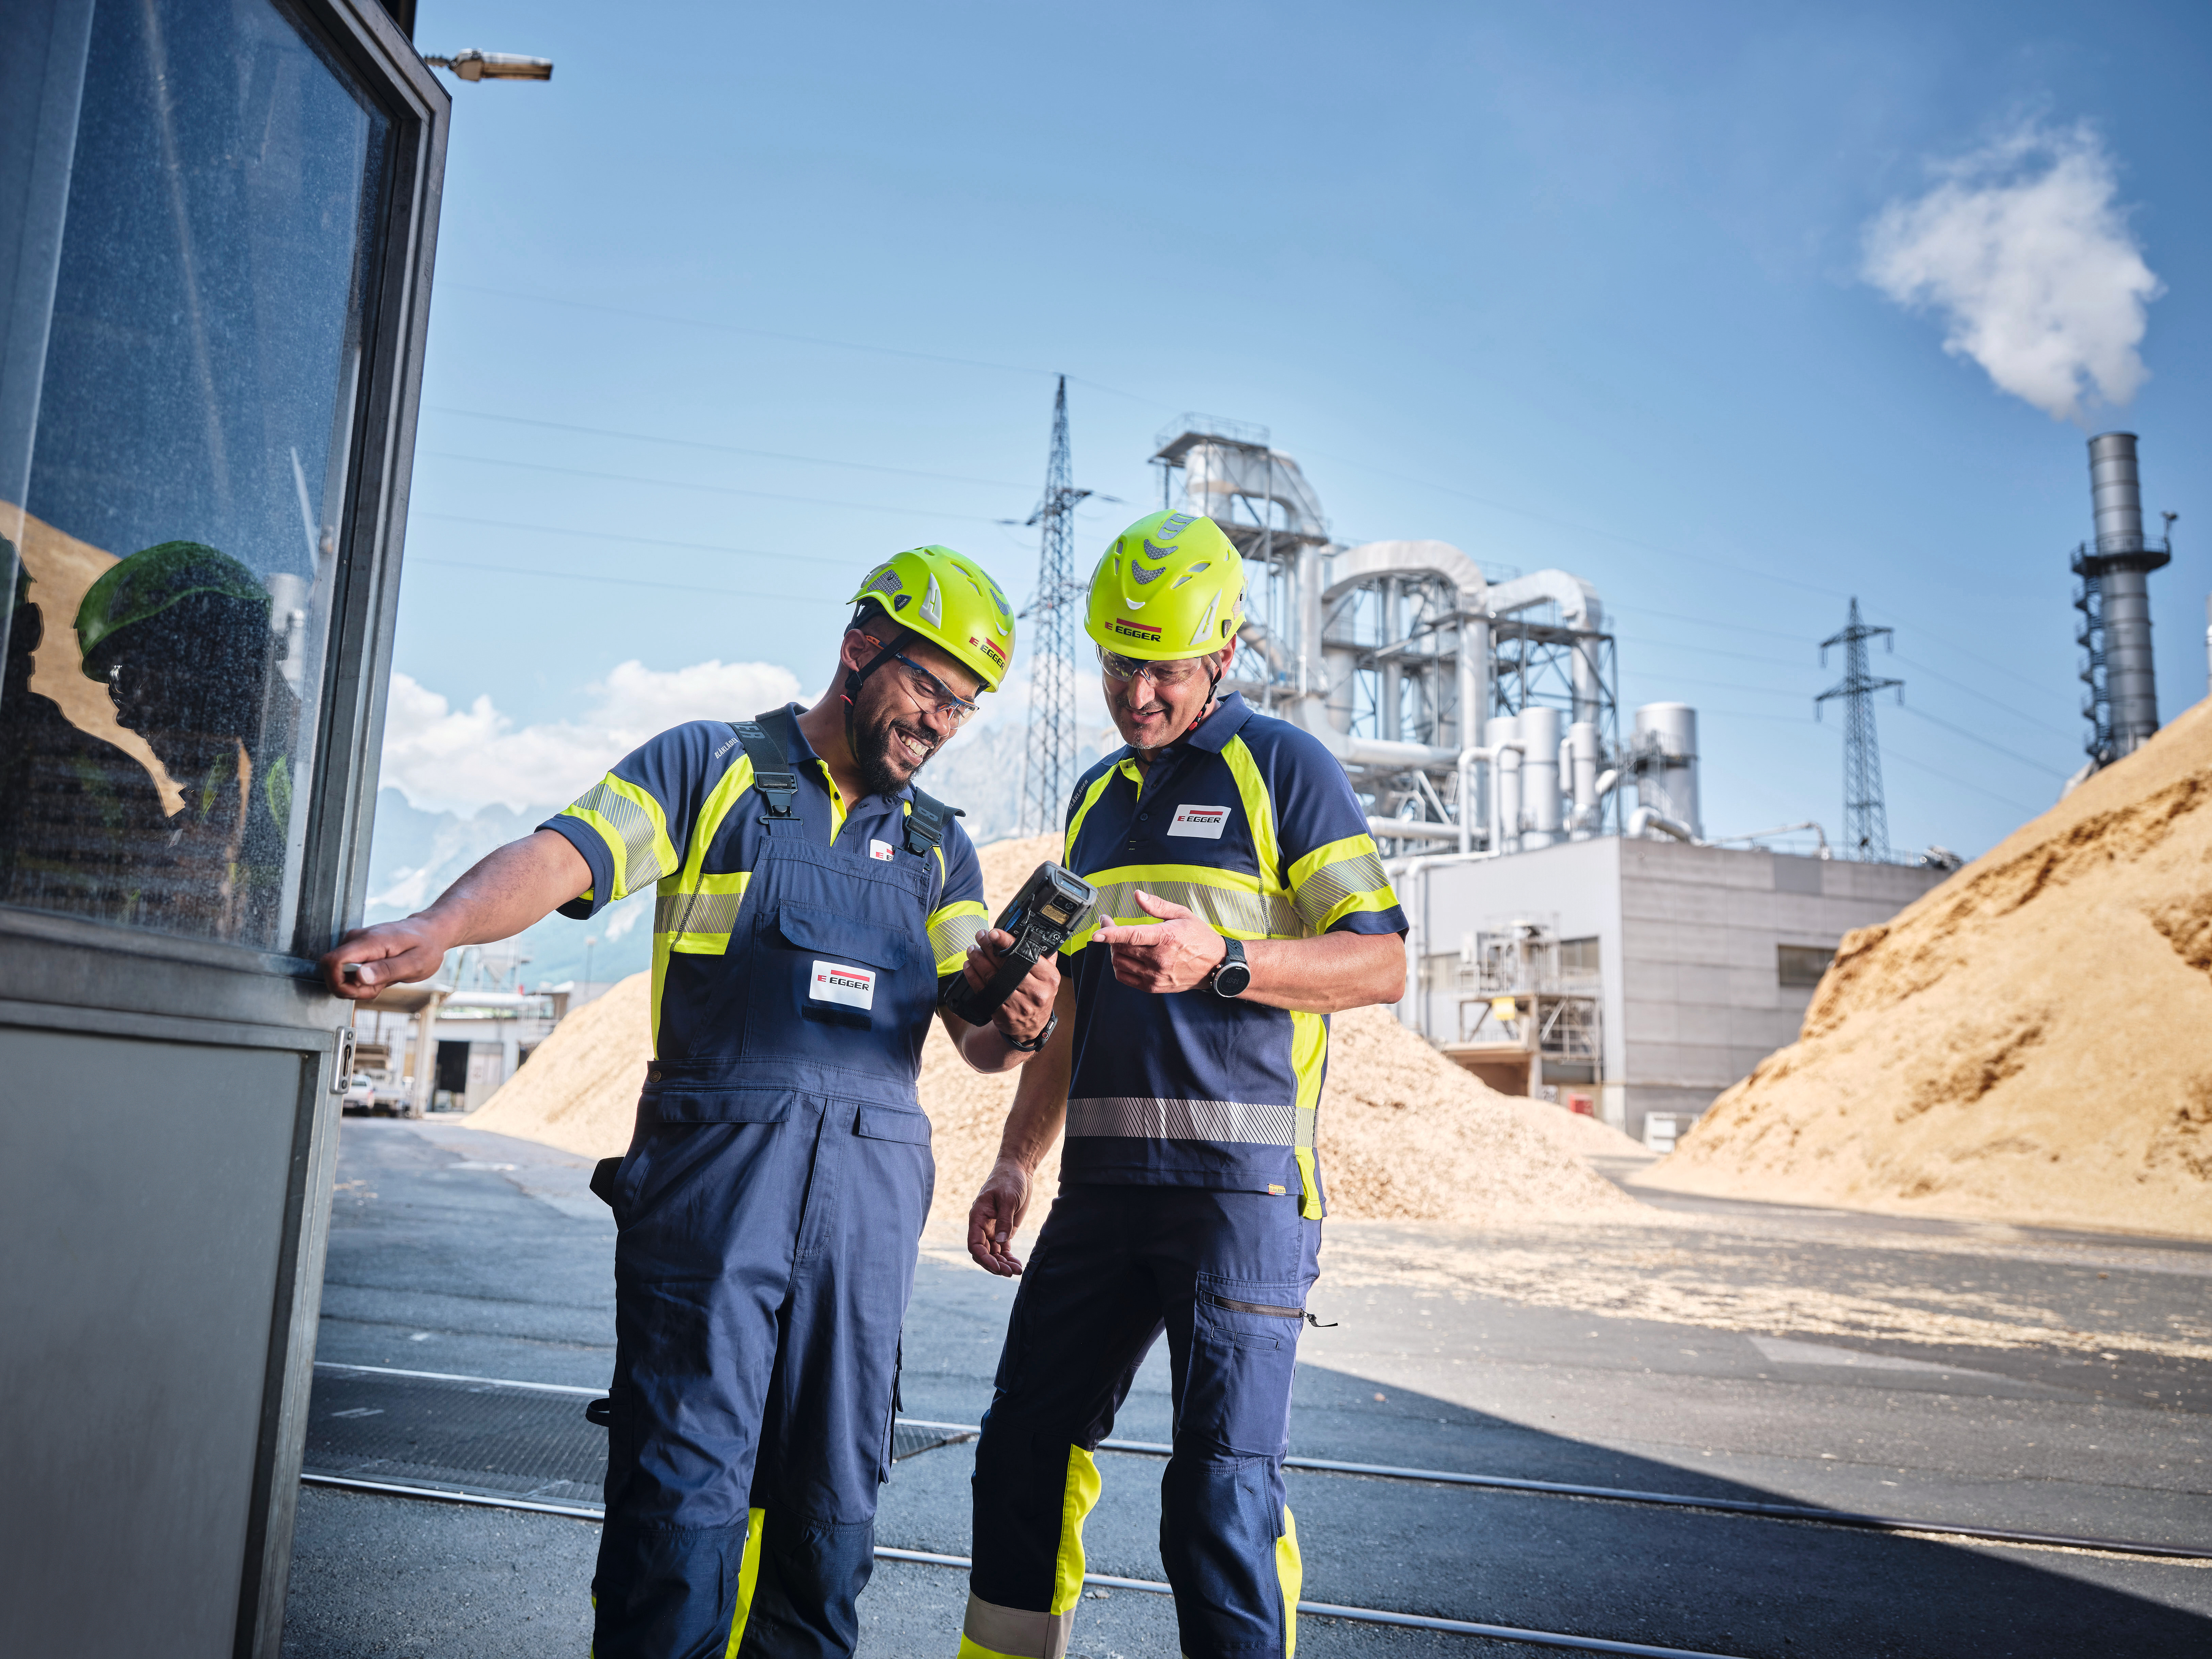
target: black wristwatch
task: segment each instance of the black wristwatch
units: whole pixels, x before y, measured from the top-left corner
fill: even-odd
[[[1040,1051],[1050,1039],[1056,1029],[1058,1018],[1056,1010],[1048,1016],[1047,1023],[1036,1037],[1026,1042],[1012,1038],[1000,1031],[1001,1039],[1012,1048],[1026,1053],[1035,1053]]]
[[[1242,941],[1231,938],[1224,939],[1225,951],[1224,958],[1212,971],[1210,981],[1213,992],[1224,998],[1238,997],[1249,988],[1251,974]]]

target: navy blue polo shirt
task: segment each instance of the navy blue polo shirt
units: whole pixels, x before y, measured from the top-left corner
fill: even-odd
[[[1236,694],[1143,769],[1127,746],[1097,763],[1079,781],[1070,804],[1064,863],[1101,890],[1095,918],[1067,946],[1079,992],[1061,1179],[1071,1183],[1169,1184],[1300,1194],[1305,1214],[1322,1213],[1314,1128],[1327,1066],[1328,1017],[1219,997],[1207,986],[1164,996],[1122,986],[1114,977],[1108,947],[1091,944],[1097,926],[1152,922],[1133,898],[1138,888],[1189,908],[1224,936],[1243,939],[1297,939],[1336,931],[1404,934],[1407,926],[1366,825],[1366,814],[1340,766],[1316,738],[1287,722],[1255,713]]]

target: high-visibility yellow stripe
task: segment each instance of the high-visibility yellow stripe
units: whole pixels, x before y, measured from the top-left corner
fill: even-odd
[[[750,757],[740,752],[737,759],[716,782],[695,817],[678,890],[696,890],[705,857],[725,817],[743,794],[752,787],[753,770]]]
[[[1301,1215],[1308,1218],[1321,1219],[1322,1212],[1313,1152],[1319,1100],[1327,1057],[1328,1026],[1324,1015],[1295,1010],[1289,1011],[1291,1022],[1291,1059],[1297,1083],[1294,1148],[1301,1176],[1302,1190]]]
[[[1283,1530],[1276,1544],[1276,1568],[1282,1595],[1285,1625],[1283,1651],[1285,1659],[1294,1659],[1297,1635],[1297,1608],[1302,1595],[1303,1566],[1294,1517],[1287,1504],[1283,1510]]]
[[[1011,1656],[983,1646],[963,1632],[957,1650],[957,1659],[1025,1659],[1024,1656]]]
[[[746,1539],[741,1559],[734,1614],[724,1659],[735,1659],[741,1646],[757,1583],[764,1510],[757,1508],[748,1510]]]
[[[1069,955],[1086,947],[1097,927],[1110,925],[1146,925],[1156,920],[1136,906],[1133,896],[1139,888],[1194,911],[1224,936],[1243,939],[1297,939],[1306,933],[1285,893],[1264,894],[1260,878],[1246,872],[1193,865],[1126,865],[1088,875],[1099,896],[1085,927],[1062,948]]]
[[[1072,1612],[1082,1593],[1086,1565],[1082,1537],[1084,1522],[1099,1498],[1103,1482],[1091,1455],[1079,1445],[1071,1445],[1062,1504],[1060,1535],[1055,1565],[1055,1577],[1051,1613],[1056,1615]]]
[[[659,1058],[658,1032],[672,937],[657,932],[653,938],[652,975],[650,1012],[652,1050],[653,1057]]]
[[[751,877],[749,872],[700,874],[695,890],[682,890],[680,878],[664,882],[656,902],[655,932],[669,935],[672,952],[718,955],[725,953]]]
[[[1125,761],[1118,768],[1110,768],[1101,775],[1086,791],[1083,799],[1070,815],[1064,843],[1063,859],[1072,868],[1073,849],[1085,818],[1118,773],[1135,776],[1133,763]],[[1137,780],[1141,789],[1141,778]]]
[[[1300,1216],[1304,1218],[1322,1219],[1323,1212],[1318,1185],[1316,1150],[1311,1145],[1293,1147],[1293,1156],[1300,1173],[1301,1187]],[[1270,1188],[1271,1192],[1279,1189]]]
[[[1288,872],[1288,885],[1295,892],[1322,869],[1365,855],[1378,855],[1378,848],[1371,835],[1364,832],[1318,847],[1300,858]]]
[[[969,950],[990,921],[985,905],[977,901],[959,901],[941,908],[928,917],[927,930],[938,976],[942,977],[961,971]]]
[[[1387,884],[1380,887],[1349,894],[1332,908],[1310,921],[1314,934],[1326,933],[1347,915],[1380,914],[1396,906],[1398,901],[1394,889]]]
[[[1285,891],[1279,866],[1279,847],[1272,799],[1250,749],[1241,736],[1231,736],[1220,752],[1231,773],[1246,813],[1264,892]]]
[[[661,805],[642,787],[610,774],[560,814],[590,825],[608,848],[614,877],[609,902],[622,899],[673,871],[680,861],[670,841]]]
[[[1392,908],[1397,902],[1373,838],[1364,833],[1321,847],[1297,861],[1291,872],[1290,884],[1299,915],[1316,934],[1324,933],[1345,915]]]

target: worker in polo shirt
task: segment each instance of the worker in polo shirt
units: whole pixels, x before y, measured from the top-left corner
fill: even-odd
[[[811,708],[682,725],[647,742],[534,836],[494,852],[419,916],[351,933],[323,962],[332,990],[352,998],[435,973],[447,948],[511,936],[555,908],[579,919],[630,894],[655,890],[653,1050],[629,1155],[603,1164],[592,1184],[617,1213],[617,1334],[605,1524],[593,1588],[596,1659],[811,1659],[854,1651],[856,1596],[870,1575],[878,1486],[888,1471],[899,1335],[934,1171],[915,1087],[921,1046],[945,979],[965,970],[980,988],[1012,939],[988,927],[975,852],[950,811],[911,780],[1005,673],[1014,623],[999,587],[964,556],[935,545],[896,554],[862,581],[832,688]],[[1059,975],[1041,962],[988,1027],[944,1018],[967,1063],[987,1073],[1020,1065],[1050,1031]]]
[[[1314,1140],[1331,1011],[1399,1000],[1405,986],[1404,921],[1344,771],[1314,737],[1218,692],[1243,619],[1243,562],[1212,520],[1178,512],[1141,519],[1109,548],[1091,580],[1087,621],[1122,747],[1083,776],[1068,806],[1065,862],[1100,890],[1094,930],[1069,942],[1055,1036],[1022,1075],[995,1166],[971,1209],[968,1248],[978,1263],[1002,1276],[1023,1273],[1010,1241],[1032,1202],[1035,1170],[1065,1127],[1060,1186],[1018,1294],[975,1461],[971,1584],[961,1659],[1054,1659],[1066,1652],[1085,1569],[1081,1528],[1101,1489],[1092,1457],[1147,1351],[1164,1330],[1174,1361],[1175,1445],[1162,1484],[1161,1546],[1187,1659],[1263,1659],[1291,1651],[1301,1571],[1282,1479],[1294,1358],[1316,1265],[1324,1190]]]

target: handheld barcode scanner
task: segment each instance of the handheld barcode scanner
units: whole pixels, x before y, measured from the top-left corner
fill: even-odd
[[[1091,885],[1058,865],[1048,862],[1041,864],[997,920],[996,927],[1012,935],[1015,942],[990,982],[981,992],[973,989],[963,975],[952,977],[942,999],[944,1006],[972,1025],[987,1024],[1032,968],[1047,952],[1055,952],[1082,927],[1097,898]]]

